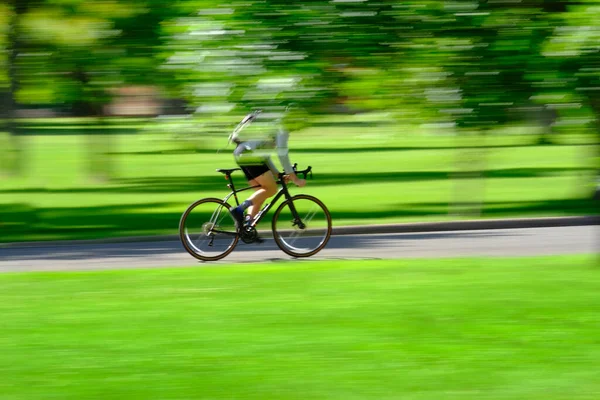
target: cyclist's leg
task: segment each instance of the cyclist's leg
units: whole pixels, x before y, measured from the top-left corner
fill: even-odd
[[[248,214],[246,217],[246,221],[251,220],[259,211],[265,199],[275,194],[277,190],[277,187],[273,176],[266,164],[262,164],[258,165],[240,165],[247,179],[250,186],[258,186],[253,194],[246,200],[237,207],[233,208],[232,212],[240,224],[242,224],[244,220],[244,211],[248,208]]]
[[[247,223],[251,221],[253,217],[250,216],[250,214],[246,214],[244,219],[244,213],[248,208],[252,206],[252,201],[250,197],[247,199],[236,208],[234,215],[239,219],[240,223]],[[254,188],[254,192],[261,190],[260,184],[255,180],[257,179],[253,178],[248,180],[248,185]]]
[[[273,174],[270,170],[255,178],[254,180],[260,187],[248,199],[252,201],[252,205],[248,208],[247,213],[253,218],[257,215],[261,208],[265,200],[277,193],[277,184]]]

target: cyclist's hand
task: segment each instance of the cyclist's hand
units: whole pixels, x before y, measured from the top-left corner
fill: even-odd
[[[294,180],[294,184],[299,187],[304,187],[306,184],[306,180],[304,179],[297,178]]]

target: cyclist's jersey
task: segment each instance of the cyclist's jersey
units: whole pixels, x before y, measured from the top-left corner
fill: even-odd
[[[289,137],[289,132],[280,126],[275,134],[261,139],[235,140],[238,145],[234,152],[235,161],[240,165],[255,165],[266,164],[273,173],[277,175],[280,172],[271,160],[271,153],[276,152],[280,162],[286,174],[290,174],[294,172],[289,157],[288,143]]]

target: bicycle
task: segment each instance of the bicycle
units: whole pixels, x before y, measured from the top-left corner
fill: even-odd
[[[217,169],[216,171],[224,174],[228,182],[227,186],[231,191],[224,199],[212,198],[201,199],[191,204],[182,215],[179,225],[179,237],[186,251],[196,258],[205,261],[215,261],[223,258],[232,252],[240,239],[247,244],[259,241],[256,227],[266,214],[283,195],[285,201],[279,205],[272,217],[271,227],[274,241],[281,250],[292,257],[308,257],[317,253],[325,247],[331,235],[332,229],[331,215],[323,202],[313,196],[302,194],[291,196],[287,187],[285,174],[279,173],[277,183],[282,186],[269,203],[264,206],[249,225],[238,227],[236,220],[229,210],[231,206],[227,203],[232,196],[239,206],[238,193],[259,187],[260,186],[249,186],[236,190],[231,174],[241,168]],[[297,175],[302,174],[306,180],[308,173],[312,177],[312,167],[297,172],[295,163],[294,170]]]

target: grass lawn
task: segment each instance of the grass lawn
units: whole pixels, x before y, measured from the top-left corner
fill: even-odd
[[[591,136],[559,135],[555,146],[535,146],[536,135],[499,133],[484,140],[477,138],[459,139],[430,131],[413,130],[392,125],[350,125],[341,127],[324,125],[295,133],[290,142],[292,160],[302,166],[313,165],[315,178],[303,189],[293,189],[294,193],[304,192],[320,197],[331,210],[335,225],[365,224],[456,219],[457,211],[465,211],[453,205],[463,202],[483,203],[483,210],[477,217],[584,215],[595,212],[597,207],[584,197],[590,194],[594,163]],[[189,203],[201,197],[223,197],[227,194],[226,181],[214,169],[233,167],[232,148],[217,153],[226,143],[226,137],[173,132],[156,133],[137,120],[131,123],[115,122],[104,126],[105,132],[112,132],[110,146],[100,137],[93,142],[81,133],[99,127],[58,120],[52,122],[32,124],[24,137],[26,165],[25,177],[0,179],[0,242],[57,239],[84,239],[101,237],[176,233],[179,218]],[[90,163],[90,153],[110,152],[112,181],[104,182],[90,180],[90,169],[104,166],[102,158]],[[485,179],[457,173],[472,169],[485,169]],[[240,173],[234,179],[239,186],[244,182]]]
[[[239,266],[91,272],[0,274],[0,312],[3,318],[0,339],[0,399],[8,399],[315,399],[541,399],[600,399],[600,324],[599,269],[589,255],[550,258],[344,261],[328,262],[301,261]]]

